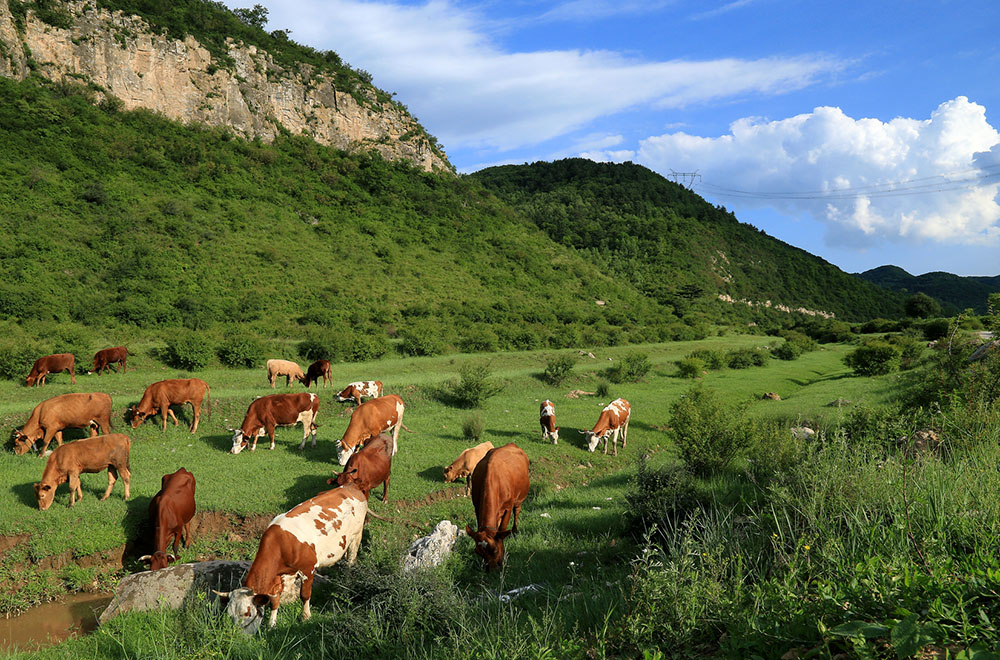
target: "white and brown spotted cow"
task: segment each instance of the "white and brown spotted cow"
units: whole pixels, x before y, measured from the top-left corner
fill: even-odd
[[[387,395],[363,403],[354,410],[347,428],[337,447],[339,464],[345,466],[352,454],[368,441],[383,432],[392,431],[392,449],[391,456],[395,456],[398,447],[397,442],[400,427],[402,423],[405,406],[399,395]]]
[[[630,405],[628,401],[619,397],[603,409],[598,421],[591,431],[581,432],[585,434],[589,451],[594,452],[599,442],[603,440],[604,444],[604,454],[607,454],[607,445],[608,435],[612,436],[614,455],[617,456],[617,442],[620,433],[622,438],[622,445],[624,450],[627,440],[627,434],[630,416]]]
[[[299,393],[295,394],[277,394],[260,397],[250,404],[240,429],[234,431],[231,453],[238,454],[250,443],[250,452],[255,450],[258,438],[266,433],[270,440],[270,450],[275,449],[275,427],[280,426],[293,426],[299,422],[303,423],[303,440],[298,449],[303,449],[310,434],[312,434],[312,447],[316,447],[316,418],[320,401],[319,397],[313,393]]]
[[[302,619],[307,620],[311,617],[310,600],[316,569],[333,565],[346,556],[349,566],[355,563],[361,540],[368,508],[366,497],[353,483],[321,493],[273,519],[262,536],[257,553],[241,588],[225,593],[214,591],[220,597],[228,600],[227,613],[246,634],[255,634],[263,619],[263,606],[271,606],[269,626],[275,627],[283,584],[283,576],[304,576],[300,596],[303,602]]]
[[[357,381],[349,384],[345,389],[338,393],[336,397],[337,401],[342,403],[354,400],[358,406],[362,403],[362,397],[373,398],[381,397],[383,392],[383,385],[381,381]]]
[[[543,440],[550,439],[553,444],[557,444],[558,440],[559,428],[556,426],[554,404],[547,399],[541,403],[540,410],[540,422]]]

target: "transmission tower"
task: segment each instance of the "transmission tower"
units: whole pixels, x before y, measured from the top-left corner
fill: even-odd
[[[671,168],[668,178],[681,185],[688,188],[692,188],[695,182],[701,180],[701,175],[697,170],[693,172],[678,172],[672,169]]]

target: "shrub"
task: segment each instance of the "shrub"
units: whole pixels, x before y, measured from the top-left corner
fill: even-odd
[[[390,347],[387,338],[377,331],[367,332],[362,331],[353,335],[344,350],[344,358],[351,362],[359,362],[378,359],[387,353]]]
[[[399,351],[405,355],[414,356],[430,356],[444,353],[446,344],[443,338],[443,330],[438,323],[429,321],[415,323],[404,330],[400,333],[401,340]]]
[[[699,359],[703,361],[706,368],[710,370],[718,370],[724,368],[726,364],[725,354],[721,351],[706,349],[699,349],[688,354],[687,358]]]
[[[580,335],[576,326],[566,325],[561,325],[554,328],[549,338],[549,345],[555,348],[571,348],[580,345]]]
[[[742,428],[743,409],[726,406],[720,402],[713,390],[697,386],[690,390],[672,406],[670,424],[675,443],[683,461],[692,472],[699,475],[708,475],[718,472],[730,464],[748,444],[748,436]]]
[[[21,380],[27,376],[35,360],[43,355],[44,351],[37,345],[18,340],[4,340],[0,345],[0,378],[11,380]]]
[[[698,502],[693,478],[690,472],[683,467],[673,464],[655,469],[649,467],[647,457],[640,456],[634,489],[626,497],[627,525],[636,537],[640,538],[655,525],[660,528],[673,528],[677,522],[698,506]]]
[[[622,358],[618,365],[610,368],[607,373],[609,380],[614,383],[637,382],[645,376],[651,370],[651,363],[647,354],[643,353],[631,353]]]
[[[806,440],[795,436],[787,426],[776,421],[770,420],[750,419],[745,422],[744,429],[748,437],[747,455],[749,472],[758,484],[764,484],[791,471],[805,460],[807,448]]]
[[[897,347],[900,351],[900,369],[910,369],[915,365],[922,355],[925,347],[923,342],[911,335],[903,334],[905,335],[895,335],[888,338],[888,342]]]
[[[884,341],[874,341],[859,347],[844,357],[844,363],[854,371],[856,375],[867,376],[884,375],[895,371],[899,368],[901,357],[900,349]]]
[[[549,358],[546,363],[546,367],[543,373],[543,378],[548,384],[559,387],[569,376],[575,366],[577,360],[575,356],[567,354],[562,356],[554,357]]]
[[[697,378],[701,375],[705,367],[704,362],[698,358],[688,357],[676,362],[678,369],[678,376],[685,378]]]
[[[472,441],[479,442],[484,432],[485,424],[481,412],[475,411],[464,420],[462,425],[463,435],[464,439]]]
[[[459,347],[461,351],[466,353],[483,352],[496,352],[499,341],[497,334],[487,327],[473,327],[465,331],[462,338],[459,343]]]
[[[745,348],[729,351],[726,355],[726,360],[728,368],[737,369],[742,369],[754,366],[764,366],[767,362],[769,356],[765,351],[754,348]]]
[[[259,366],[265,355],[265,348],[262,343],[252,337],[245,335],[230,335],[217,347],[217,354],[221,363],[227,367],[236,368],[253,368]]]
[[[606,380],[601,380],[598,384],[595,391],[595,396],[598,398],[603,400],[610,399],[610,391],[611,387],[609,382]]]
[[[494,381],[491,377],[491,370],[488,364],[481,363],[479,364],[467,363],[460,368],[459,379],[446,382],[437,391],[438,399],[447,404],[467,408],[478,408],[488,399],[500,393],[504,388],[503,384]]]
[[[339,358],[341,354],[341,334],[335,331],[321,329],[308,332],[305,340],[298,345],[298,354],[305,360],[312,361],[323,359],[334,360]]]
[[[213,360],[213,349],[209,341],[200,334],[189,331],[177,331],[168,338],[165,355],[167,364],[176,368],[187,370],[196,370],[204,368]]]
[[[778,359],[789,361],[797,358],[802,354],[802,350],[800,346],[791,342],[787,341],[771,350],[772,356]]]
[[[935,319],[926,323],[922,326],[922,330],[925,337],[928,341],[935,341],[944,337],[947,335],[950,327],[950,321],[947,319]]]

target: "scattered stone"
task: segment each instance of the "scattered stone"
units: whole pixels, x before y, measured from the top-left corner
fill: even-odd
[[[844,406],[851,405],[852,402],[849,400],[841,398],[837,398],[837,399],[827,404],[826,403],[826,407],[835,407],[839,408]]]
[[[595,300],[596,305],[601,306],[605,306],[606,304],[606,302],[602,300],[596,299],[598,300]]]
[[[441,520],[430,535],[417,539],[410,547],[403,559],[402,571],[407,572],[418,568],[436,566],[441,564],[451,552],[458,536],[458,527],[449,520]]]
[[[928,453],[936,452],[942,443],[940,438],[934,430],[928,429],[915,432],[910,438],[904,437],[897,439],[897,447],[903,449],[907,458],[917,458]]]
[[[589,392],[581,390],[571,390],[565,397],[575,399],[581,396],[592,396],[596,393],[592,392]]]
[[[766,392],[762,397],[763,400],[773,400],[780,401],[781,397],[777,393],[773,392]]]
[[[597,506],[593,506],[592,509],[595,510],[601,510],[601,507]]]
[[[500,601],[506,603],[519,597],[525,594],[540,591],[543,586],[540,584],[534,583],[529,585],[510,590],[498,596]]]
[[[969,362],[973,362],[981,360],[991,353],[999,345],[997,341],[989,341],[977,348],[970,356],[967,361]]]
[[[806,426],[799,426],[797,427],[792,427],[790,430],[793,437],[800,440],[804,440],[811,439],[815,435],[815,431],[811,428]]]
[[[540,514],[540,517],[547,518],[551,518],[551,516],[549,513],[545,512],[544,512]]]

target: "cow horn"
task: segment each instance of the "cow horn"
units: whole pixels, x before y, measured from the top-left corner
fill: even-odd
[[[173,562],[177,561],[177,557],[175,555],[171,554],[167,554],[166,557],[168,562]]]
[[[148,554],[142,556],[138,558],[138,561],[143,562],[151,561],[152,557],[153,556]]]
[[[229,598],[231,593],[231,591],[223,592],[218,591],[214,589],[210,590],[216,595],[221,598]]]

